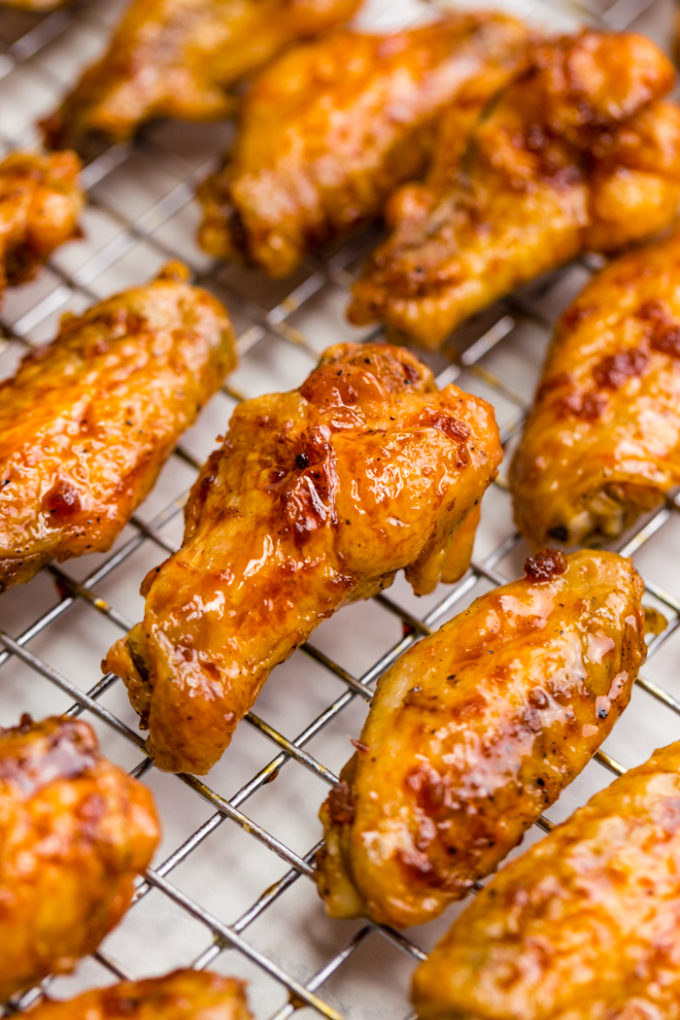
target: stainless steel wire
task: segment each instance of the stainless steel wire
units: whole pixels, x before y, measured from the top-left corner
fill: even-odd
[[[247,973],[255,992],[260,976],[269,982],[264,1015],[283,1020],[297,1011],[329,1018],[408,1015],[405,998],[389,1003],[387,970],[373,963],[385,949],[415,963],[425,953],[420,931],[413,936],[363,922],[348,927],[324,922],[322,908],[290,917],[289,924],[325,924],[313,959],[272,951],[250,933],[281,924],[282,906],[301,883],[310,883],[315,844],[302,849],[273,830],[256,803],[269,784],[281,785],[296,766],[318,783],[313,801],[294,802],[294,810],[314,816],[326,790],[337,778],[326,759],[323,739],[347,712],[370,700],[375,681],[412,643],[464,606],[476,592],[508,581],[524,547],[508,520],[493,541],[488,538],[464,579],[419,607],[400,586],[372,601],[391,638],[377,642],[375,655],[358,670],[314,637],[294,658],[295,668],[324,676],[321,686],[333,691],[290,737],[256,705],[225,757],[241,780],[229,796],[219,791],[229,770],[203,780],[185,774],[171,781],[201,803],[201,818],[146,874],[122,928],[123,936],[146,900],[166,901],[189,932],[191,947],[180,963]],[[19,300],[9,294],[1,319],[9,356],[48,337],[58,313],[75,302],[81,307],[115,288],[107,282],[138,272],[134,257],[157,265],[168,258],[189,257],[197,281],[225,298],[235,320],[242,366],[251,370],[229,379],[220,397],[224,428],[230,408],[247,393],[254,378],[264,390],[290,358],[300,380],[320,353],[313,326],[323,320],[325,333],[347,332],[329,295],[336,299],[347,289],[359,258],[371,242],[365,237],[348,242],[326,261],[311,259],[289,285],[270,285],[202,258],[189,243],[193,190],[227,135],[218,128],[203,154],[200,148],[211,131],[201,129],[198,158],[191,148],[191,128],[162,127],[145,130],[133,149],[118,145],[101,152],[84,169],[93,221],[91,250],[78,262],[56,255],[41,278]],[[177,525],[192,473],[201,465],[195,448],[183,440],[169,468],[171,498],[145,516],[142,507],[112,551],[90,567],[54,566],[44,573],[39,612],[19,612],[17,629],[0,620],[0,712],[5,678],[20,667],[27,672],[27,689],[42,678],[64,698],[63,710],[86,717],[130,747],[130,771],[150,781],[155,771],[144,753],[144,740],[124,711],[118,678],[60,670],[50,650],[78,614],[87,619],[104,654],[112,638],[135,622],[115,589],[116,578],[147,555],[157,561],[177,547]],[[0,144],[9,149],[34,144],[33,105],[48,109],[79,61],[84,35],[100,42],[121,4],[102,5],[90,0],[40,18],[7,11],[0,13]],[[502,408],[500,419],[504,442],[511,445],[521,429],[532,387],[503,369],[503,350],[523,330],[536,335],[543,349],[560,306],[556,294],[573,267],[496,306],[459,332],[447,354],[430,359],[441,385],[454,380],[478,390]],[[213,910],[179,880],[214,840],[234,830],[239,829],[247,842],[277,859],[278,875],[232,914],[220,902]],[[663,5],[651,0],[510,2],[504,5],[531,18],[577,17],[619,30]],[[650,660],[638,687],[677,723],[680,698],[656,679],[652,657],[672,647],[680,625],[680,598],[657,578],[645,575],[648,597],[667,617],[667,627],[650,643]],[[619,551],[635,557],[665,541],[663,533],[678,518],[678,501],[671,499],[619,542]],[[106,943],[93,962],[113,979],[145,974],[144,959],[134,969],[121,964],[121,950]],[[416,2],[369,4],[376,20],[403,8],[403,23],[420,15]],[[7,1005],[5,1016],[23,1011],[51,985],[49,981]],[[127,173],[134,200],[129,210],[109,187]],[[603,748],[596,761],[611,774],[621,774],[627,765]],[[155,172],[138,180],[136,159],[151,161]],[[501,475],[493,490],[507,510],[506,483]],[[586,259],[576,268],[584,281],[598,261]],[[137,215],[139,191],[146,189],[145,208]],[[248,741],[259,749],[249,769]],[[2,598],[2,609],[18,596],[12,590]],[[542,818],[537,829],[548,832],[552,821]],[[239,869],[225,879],[239,886]]]

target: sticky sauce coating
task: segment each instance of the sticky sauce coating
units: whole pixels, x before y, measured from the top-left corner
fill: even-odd
[[[198,242],[211,254],[261,267],[273,277],[293,273],[307,251],[380,215],[385,201],[399,183],[419,177],[432,153],[436,118],[452,103],[466,109],[473,100],[481,105],[512,73],[523,53],[528,31],[519,21],[496,13],[451,14],[433,23],[385,35],[338,30],[310,44],[293,48],[255,77],[241,109],[238,134],[221,170],[204,181],[197,194],[205,209]]]
[[[680,481],[680,233],[618,259],[597,275],[565,313],[558,325],[520,446],[513,460],[510,477],[516,523],[531,546],[537,549],[552,539],[571,545],[609,540],[634,523],[638,516],[658,505]]]
[[[395,335],[405,335],[427,347],[437,348],[461,321],[528,280],[557,267],[585,251],[615,251],[672,223],[680,197],[680,108],[663,100],[675,81],[671,63],[649,39],[633,34],[586,31],[530,45],[524,66],[490,103],[460,111],[454,107],[442,117],[432,165],[424,183],[407,185],[392,196],[386,213],[393,232],[370,258],[354,289],[348,317],[357,325],[380,319]],[[587,418],[596,412],[591,400],[585,400],[580,412]]]
[[[531,825],[589,761],[629,701],[633,682],[646,653],[641,581],[629,561],[611,553],[583,552],[565,556],[552,549],[527,562],[525,578],[482,595],[464,612],[409,650],[381,678],[355,755],[349,760],[321,811],[325,843],[317,858],[317,886],[331,917],[364,916],[399,927],[425,923],[495,869]]]
[[[188,284],[186,268],[173,262],[149,285],[128,290],[94,306],[80,316],[65,315],[54,343],[32,351],[22,362],[14,377],[0,383],[0,592],[11,584],[27,582],[47,562],[108,549],[137,506],[144,500],[181,433],[189,426],[235,362],[231,325],[224,309],[213,296]]]
[[[124,677],[133,704],[150,731],[148,746],[157,764],[165,769],[204,773],[224,751],[239,720],[250,707],[271,669],[304,641],[318,623],[346,602],[366,598],[387,587],[401,568],[417,593],[429,593],[441,578],[452,582],[468,568],[483,493],[495,474],[502,453],[492,410],[485,402],[451,386],[438,392],[430,370],[405,349],[378,344],[348,344],[330,348],[299,390],[247,400],[236,409],[221,447],[210,456],[188,500],[183,548],[145,579],[145,619],[109,652],[105,667]]]
[[[680,1017],[680,957],[676,934],[680,907],[680,742],[656,751],[648,761],[623,775],[521,856],[509,863],[469,905],[414,975],[413,998],[419,1020],[676,1020]]]
[[[0,946],[0,1001],[51,974],[71,971],[81,957],[95,951],[102,939],[119,921],[131,902],[135,878],[148,866],[159,839],[159,824],[150,791],[100,755],[94,732],[84,721],[53,717],[36,724],[26,715],[17,727],[0,731]]]
[[[123,982],[109,987],[86,992],[74,999],[64,1002],[45,1002],[26,1012],[30,1020],[252,1020],[252,1014],[248,1011],[244,983],[206,971],[179,970],[165,976],[136,982]]]

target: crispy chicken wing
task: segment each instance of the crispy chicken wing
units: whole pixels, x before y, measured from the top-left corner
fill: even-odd
[[[431,147],[436,115],[455,97],[461,106],[480,105],[508,78],[526,47],[527,31],[518,21],[498,14],[486,14],[452,15],[434,23],[388,35],[370,35],[341,29],[311,44],[294,48],[261,73],[252,86],[242,108],[240,130],[225,167],[202,185],[198,194],[204,206],[204,220],[198,237],[203,248],[215,256],[243,260],[279,277],[292,272],[306,253],[334,236],[378,215],[395,185],[421,174]]]
[[[369,596],[388,586],[402,567],[416,592],[429,592],[440,578],[451,582],[467,569],[482,496],[502,456],[493,412],[485,402],[450,385],[439,393],[429,370],[406,350],[378,344],[331,347],[299,390],[249,400],[235,410],[224,444],[209,457],[188,501],[183,548],[145,579],[146,618],[110,651],[104,667],[124,678],[133,705],[150,731],[148,749],[161,769],[204,773],[218,759],[272,668],[304,641],[318,623],[343,604]]]
[[[57,247],[77,235],[79,218],[83,204],[83,194],[78,181],[81,164],[74,152],[61,152],[45,155],[15,152],[0,162],[0,297],[6,284],[17,284],[31,278],[37,269]]]
[[[53,10],[57,7],[64,5],[69,0],[0,0],[0,6],[10,7],[28,11],[41,13]]]
[[[361,0],[132,0],[111,38],[107,50],[97,62],[87,69],[55,113],[42,122],[45,139],[50,148],[69,146],[79,149],[92,134],[117,142],[129,138],[146,120],[161,116],[195,120],[219,118],[232,111],[235,101],[229,90],[243,77],[264,64],[285,46],[298,39],[309,38],[350,18]]]
[[[100,755],[95,734],[86,722],[65,718],[50,718],[36,724],[26,715],[17,727],[0,731],[0,960],[0,1000],[44,978],[49,972],[70,972],[80,957],[95,950],[106,934],[117,924],[131,902],[134,878],[148,866],[159,838],[158,821],[150,791]]]
[[[567,543],[580,543],[596,537],[614,538],[641,513],[657,505],[671,488],[680,484],[680,232],[671,238],[617,260],[598,275],[564,314],[558,326],[525,432],[512,464],[511,481],[517,525],[532,546],[540,547],[549,535]]]
[[[358,745],[321,810],[326,842],[317,859],[317,885],[332,917],[366,914],[376,921],[402,927],[428,921],[494,869],[546,807],[585,766],[629,701],[632,685],[646,653],[641,597],[644,585],[629,561],[608,552],[580,552],[567,557],[551,549],[526,562],[527,577],[485,594],[436,633],[413,646],[381,679]]]
[[[388,215],[394,229],[387,241],[375,251],[356,286],[348,315],[355,324],[381,319],[394,331],[408,335],[427,347],[437,347],[460,321],[517,286],[587,250],[610,251],[653,233],[672,221],[680,199],[680,108],[659,99],[673,86],[672,65],[651,41],[636,35],[609,35],[590,30],[533,47],[529,65],[480,117],[472,117],[466,138],[456,109],[444,116],[431,173],[425,185],[410,185],[393,196]]]
[[[107,549],[150,489],[177,440],[234,363],[231,328],[224,308],[213,296],[186,283],[186,268],[173,262],[151,284],[129,290],[95,305],[81,316],[65,316],[56,341],[27,355],[14,377],[0,384],[0,591],[11,584],[28,581],[48,561]]]
[[[680,951],[677,934],[680,912],[680,741],[656,752],[650,760],[615,781],[548,836],[502,870],[461,915],[430,956],[417,970],[412,991],[420,1020],[677,1020],[680,1016]]]
[[[89,991],[69,1001],[47,1001],[28,1011],[27,1016],[32,1020],[228,1020],[253,1020],[248,1008],[243,982],[213,973],[188,970],[179,970],[165,976],[136,982],[124,982],[108,987]]]

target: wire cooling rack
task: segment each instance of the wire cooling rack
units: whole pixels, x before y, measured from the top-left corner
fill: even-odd
[[[343,320],[348,286],[374,239],[364,234],[280,284],[209,260],[193,243],[198,216],[192,190],[230,139],[231,126],[162,123],[145,130],[134,148],[115,146],[99,154],[83,171],[90,201],[84,216],[85,239],[59,250],[33,283],[7,292],[2,312],[0,376],[10,374],[26,348],[53,337],[59,316],[150,277],[171,256],[188,261],[197,281],[225,300],[234,321],[242,363],[172,456],[152,494],[109,552],[46,569],[26,587],[12,589],[0,598],[0,723],[11,726],[22,712],[83,714],[97,729],[104,752],[152,787],[165,828],[162,844],[127,916],[95,956],[82,962],[74,976],[48,982],[7,1006],[4,1016],[23,1011],[48,988],[58,998],[119,978],[142,978],[180,966],[208,967],[248,979],[255,1017],[283,1020],[290,1016],[382,1020],[408,1017],[408,985],[413,965],[448,926],[460,905],[434,924],[402,934],[364,922],[327,920],[311,880],[311,862],[320,834],[317,810],[357,737],[376,678],[413,642],[465,607],[478,594],[519,575],[527,551],[513,528],[507,485],[502,474],[485,498],[473,567],[460,582],[423,599],[415,599],[403,580],[370,602],[345,608],[315,632],[311,642],[275,671],[224,757],[205,780],[159,773],[144,755],[143,740],[119,679],[101,675],[100,658],[116,638],[142,615],[139,581],[181,540],[181,508],[196,472],[238,399],[298,385],[326,346],[343,339],[377,337],[380,331],[354,330]],[[680,628],[680,501],[670,500],[612,547],[632,557],[647,583],[646,601],[665,615],[668,626],[651,642],[650,655],[627,711],[600,753],[524,840],[534,839],[620,773],[678,735]],[[459,330],[443,355],[427,356],[441,385],[453,381],[493,402],[507,449],[518,438],[552,326],[560,311],[599,265],[594,259],[581,261],[496,305]],[[0,14],[0,149],[36,145],[35,119],[53,108],[60,94],[97,51],[123,3],[89,0],[41,18],[5,11]],[[555,29],[570,29],[584,21],[616,29],[632,26],[664,39],[671,24],[671,3],[631,0],[558,3],[516,0],[497,5]],[[369,0],[362,21],[369,26],[396,27],[433,14],[415,0]]]

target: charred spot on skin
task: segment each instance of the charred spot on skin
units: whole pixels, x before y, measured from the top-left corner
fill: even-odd
[[[680,322],[674,318],[666,305],[662,302],[653,300],[644,303],[638,310],[637,315],[647,326],[648,337],[651,347],[659,352],[674,358],[680,358]]]
[[[344,781],[340,781],[337,785],[332,788],[328,796],[328,803],[329,815],[332,823],[338,825],[348,825],[353,822],[355,815],[355,798],[353,790],[348,783]]]
[[[648,353],[639,347],[619,351],[602,359],[593,369],[592,374],[596,384],[602,388],[616,390],[622,386],[628,379],[641,376],[647,366],[649,359]]]
[[[606,397],[593,391],[583,391],[575,390],[560,399],[556,405],[557,414],[564,417],[571,416],[593,423],[600,417],[607,402]]]
[[[404,786],[409,793],[413,794],[417,805],[430,817],[440,811],[445,804],[446,790],[444,781],[437,771],[429,765],[421,764],[411,770],[404,779]]]
[[[75,516],[81,511],[81,502],[77,490],[66,481],[58,480],[42,499],[42,510],[59,519],[66,520]]]
[[[306,453],[302,452],[296,455],[295,459],[295,463],[298,469],[302,470],[306,469],[309,465],[309,459]]]
[[[525,561],[524,568],[526,577],[533,582],[544,582],[549,581],[565,572],[567,566],[564,554],[559,549],[547,548],[534,557],[530,557]]]

